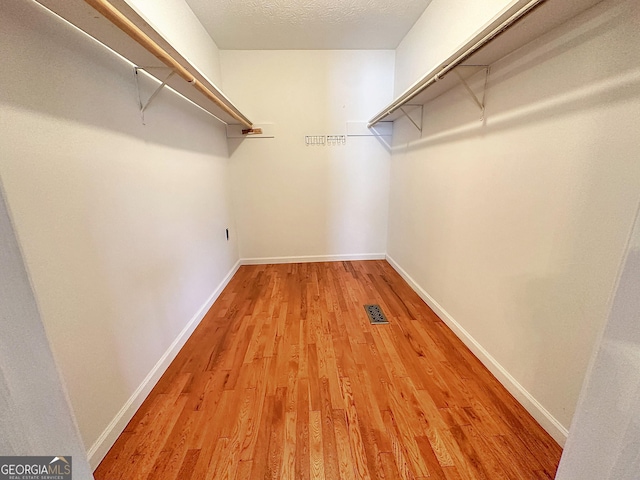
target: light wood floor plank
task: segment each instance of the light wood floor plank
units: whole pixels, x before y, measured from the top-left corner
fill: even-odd
[[[96,480],[294,479],[299,480],[328,479],[478,480],[553,478],[562,450],[385,261],[353,262],[242,266],[203,320],[95,472]],[[390,325],[370,325],[363,306],[378,303],[390,321]]]

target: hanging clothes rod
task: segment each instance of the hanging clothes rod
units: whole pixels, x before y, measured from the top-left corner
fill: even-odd
[[[479,40],[471,39],[472,44],[460,53],[457,52],[445,62],[434,69],[433,73],[429,74],[403,94],[390,105],[372,119],[366,126],[370,128],[409,102],[426,89],[441,79],[486,45],[503,32],[512,26],[531,12],[547,0],[531,0],[522,7],[484,35]]]
[[[86,3],[92,7],[121,30],[138,43],[168,67],[174,70],[176,74],[192,85],[197,90],[214,103],[226,113],[235,119],[244,126],[250,129],[253,125],[229,107],[204,85],[200,82],[182,65],[177,61],[115,7],[106,0],[85,0]]]

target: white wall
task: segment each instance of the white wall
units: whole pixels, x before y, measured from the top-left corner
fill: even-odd
[[[130,6],[158,32],[162,35],[165,40],[188,61],[193,65],[213,84],[222,89],[222,79],[220,70],[219,49],[204,27],[197,18],[185,0],[123,0]]]
[[[192,320],[197,321],[238,258],[234,235],[227,243],[224,228],[233,227],[228,198],[227,146],[223,124],[166,89],[160,94],[146,113],[146,126],[141,123],[131,65],[54,18],[32,1],[6,0],[0,5],[0,52],[5,66],[0,71],[0,173],[48,337],[68,389],[84,442],[91,450],[94,467],[167,363],[161,358]],[[106,438],[99,438],[129,399],[133,403]],[[137,397],[131,398],[149,374],[151,378]],[[146,84],[146,96],[156,86]]]
[[[404,120],[396,121],[392,159],[388,253],[406,272],[452,326],[561,443],[572,418],[594,341],[607,315],[607,307],[640,197],[640,136],[640,56],[638,30],[640,15],[637,1],[612,1],[603,3],[493,66],[487,92],[487,123],[482,126],[478,109],[460,86],[425,106],[423,138]],[[398,51],[399,76],[406,75],[402,67],[412,61],[401,53],[416,51],[410,44]],[[461,12],[454,8],[443,10],[440,22],[450,25]],[[429,8],[437,8],[444,1],[434,0]]]
[[[274,123],[277,130],[275,139],[250,139],[230,142],[233,199],[238,227],[241,258],[303,257],[332,258],[342,255],[352,258],[370,254],[383,254],[386,250],[389,163],[390,153],[378,139],[371,137],[349,137],[346,146],[306,147],[304,135],[346,134],[346,121],[366,121],[372,116],[377,105],[392,100],[394,51],[221,51],[222,69],[227,93],[241,104],[251,105],[252,119],[257,123]]]
[[[426,73],[450,56],[463,44],[471,38],[494,18],[515,2],[515,0],[476,0],[472,1],[464,0],[432,0],[422,15],[398,46],[396,50],[395,85],[395,96],[399,95]]]
[[[0,184],[0,324],[2,328],[0,341],[0,456],[52,456],[68,455],[72,457],[73,473],[76,478],[86,479],[93,478],[86,458],[85,449],[73,417],[42,323],[6,206],[2,189]]]
[[[640,325],[638,319],[640,308],[640,217],[639,213],[618,284],[613,304],[603,336],[599,342],[585,383],[556,478],[560,480],[637,480],[640,469]]]

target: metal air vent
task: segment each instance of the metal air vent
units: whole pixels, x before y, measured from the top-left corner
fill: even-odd
[[[366,311],[369,318],[371,324],[387,324],[389,323],[385,315],[379,305],[373,304],[363,305]]]

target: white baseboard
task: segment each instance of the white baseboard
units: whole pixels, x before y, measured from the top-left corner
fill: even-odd
[[[307,256],[270,257],[254,258],[244,258],[240,260],[242,265],[253,265],[276,264],[299,263],[324,262],[349,261],[374,260],[382,260],[386,258],[386,254],[382,253],[377,253],[375,254],[353,254],[331,255]]]
[[[564,445],[569,431],[558,421],[514,378],[456,321],[423,289],[413,279],[393,258],[384,254],[355,254],[347,255],[274,257],[240,259],[234,266],[205,303],[188,323],[96,441],[89,450],[87,455],[91,468],[95,470],[165,371],[241,265],[323,262],[342,261],[375,260],[386,259],[390,264],[425,302],[453,331],[507,389],[560,445]]]
[[[498,361],[494,358],[432,297],[392,258],[387,254],[386,259],[391,265],[423,300],[438,316],[463,342],[474,354],[552,437],[562,446],[565,444],[569,431],[549,412],[513,377],[508,372]]]
[[[124,429],[178,353],[237,271],[241,264],[240,259],[233,267],[205,303],[188,323],[169,347],[153,368],[116,415],[100,436],[87,452],[89,463],[92,469],[95,470]]]

